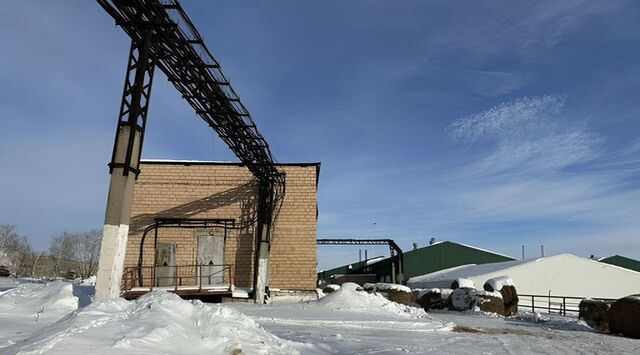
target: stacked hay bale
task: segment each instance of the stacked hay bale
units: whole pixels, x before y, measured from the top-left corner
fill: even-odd
[[[507,276],[501,276],[487,280],[483,286],[484,290],[488,292],[499,292],[502,298],[504,306],[504,312],[500,314],[507,316],[516,314],[518,310],[518,304],[519,300],[517,292],[512,280]]]
[[[609,333],[609,315],[608,313],[612,303],[612,301],[608,301],[588,299],[583,299],[579,305],[579,318],[585,321],[590,326],[597,330],[605,333]]]
[[[640,295],[631,295],[617,300],[612,304],[608,311],[609,329],[612,334],[621,334],[627,337],[640,339]]]
[[[447,308],[449,296],[450,296],[453,290],[451,289],[443,289],[433,288],[435,289],[422,290],[418,295],[416,302],[419,305],[426,311],[434,309],[443,309]]]
[[[363,285],[364,290],[370,293],[379,293],[391,301],[405,305],[409,305],[416,302],[417,293],[412,292],[412,291],[409,287],[402,285],[387,283],[367,283]]]

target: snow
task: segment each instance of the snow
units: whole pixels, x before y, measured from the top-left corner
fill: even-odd
[[[414,307],[403,305],[390,301],[383,296],[375,293],[370,294],[365,291],[358,285],[354,283],[344,283],[338,290],[331,293],[314,303],[309,303],[309,305],[323,308],[334,311],[348,310],[352,312],[384,312],[391,313],[395,315],[410,317],[424,317],[426,314],[422,309]]]
[[[473,281],[469,279],[463,278],[458,278],[456,281],[458,285],[458,287],[463,288],[475,288],[475,285]]]
[[[494,291],[499,291],[501,290],[503,286],[514,286],[513,280],[510,277],[506,276],[501,276],[493,278],[487,280],[485,284],[489,284]]]
[[[45,352],[55,354],[83,353],[156,354],[160,352],[164,354],[228,354],[236,353],[253,354],[287,354],[297,352],[285,342],[257,326],[253,320],[231,308],[218,305],[206,305],[199,301],[186,301],[171,293],[158,290],[145,295],[136,301],[127,301],[119,299],[95,303],[77,312],[73,312],[58,322],[37,331],[23,342],[6,349],[9,353],[18,352]]]
[[[383,260],[387,258],[383,256],[379,256],[377,257],[376,257],[366,260],[364,265],[368,266],[374,264]]]
[[[411,292],[411,289],[408,287],[403,285],[387,283],[366,283],[363,285],[364,289],[371,289],[375,291],[373,292],[382,291],[387,291],[391,290],[403,292]]]
[[[248,299],[249,297],[249,289],[241,288],[234,288],[232,295],[233,298],[239,298]]]
[[[199,301],[185,301],[166,291],[158,290],[141,297],[138,301],[114,300],[93,303],[76,309],[78,301],[69,282],[54,282],[47,284],[22,284],[0,294],[0,354],[84,354],[185,354],[282,354],[286,353],[325,354],[363,353],[367,354],[432,353],[479,354],[525,353],[548,354],[590,354],[635,353],[640,343],[636,340],[597,333],[576,318],[521,312],[515,317],[498,317],[474,311],[460,312],[435,311],[427,313],[421,309],[390,302],[379,294],[369,294],[353,283],[346,283],[338,290],[317,301],[292,304],[257,305],[248,303],[206,304]],[[38,322],[34,317],[42,308]],[[443,295],[448,290],[439,290]]]
[[[55,322],[70,312],[78,309],[78,298],[73,293],[73,285],[62,280],[49,283],[24,283],[16,284],[14,288],[4,291],[0,293],[0,349],[22,339],[35,330]],[[19,282],[23,280],[15,280]]]
[[[325,285],[325,289],[330,289],[334,291],[335,291],[341,288],[341,286],[336,284],[330,284],[326,286]]]
[[[88,286],[95,286],[97,277],[94,275],[82,280],[81,285]]]

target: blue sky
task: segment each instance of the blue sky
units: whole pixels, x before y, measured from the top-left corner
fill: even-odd
[[[583,256],[621,254],[640,259],[640,104],[640,3],[633,1],[498,1],[490,2],[408,1],[221,1],[217,3],[184,0],[184,6],[268,140],[279,162],[322,162],[319,192],[319,237],[395,238],[404,249],[414,242],[424,246],[430,238],[468,243],[518,257],[523,243],[529,256],[536,256],[542,243],[547,254],[568,252]],[[0,15],[0,120],[0,223],[16,224],[38,249],[46,249],[52,236],[63,231],[101,227],[109,178],[107,173],[129,42],[126,36],[94,1],[20,1],[4,7]],[[159,73],[155,78],[143,158],[236,160]],[[320,269],[357,259],[358,248],[319,247]],[[369,248],[369,255],[386,254],[386,248]]]

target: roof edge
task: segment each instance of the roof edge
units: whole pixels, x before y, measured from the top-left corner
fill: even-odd
[[[143,164],[166,165],[212,165],[235,166],[246,166],[246,164],[240,162],[220,161],[210,161],[190,160],[168,159],[141,159],[139,163]],[[319,162],[311,162],[307,163],[277,163],[272,165],[279,166],[299,166],[301,167],[312,166],[318,167],[322,164]]]

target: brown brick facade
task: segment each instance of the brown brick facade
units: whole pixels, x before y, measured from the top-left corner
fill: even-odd
[[[235,219],[235,225],[244,228],[227,230],[224,253],[224,264],[230,264],[235,285],[239,287],[252,287],[256,240],[254,223],[257,192],[256,181],[246,167],[230,163],[142,162],[141,171],[135,186],[130,230],[125,259],[125,267],[134,267],[138,265],[141,236],[145,228],[154,223],[154,218],[204,218]],[[269,287],[293,290],[314,290],[316,286],[316,259],[317,187],[319,164],[286,164],[281,166],[286,173],[286,194],[274,226],[271,251],[269,281]],[[158,231],[158,243],[176,243],[176,265],[196,264],[197,243],[196,236],[202,234],[223,235],[223,229],[217,228],[208,230],[171,228]],[[145,240],[142,264],[152,266],[154,258],[153,232]],[[190,283],[187,270],[183,270],[183,284]]]

